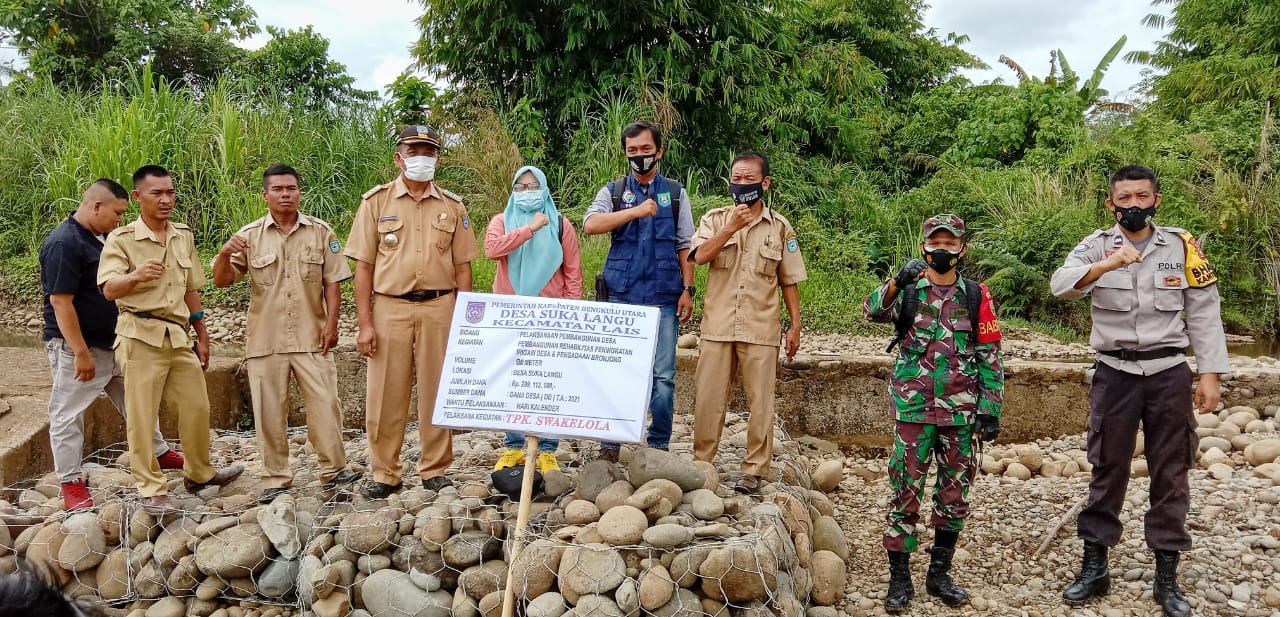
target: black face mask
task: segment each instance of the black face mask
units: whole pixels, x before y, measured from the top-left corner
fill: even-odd
[[[939,274],[946,274],[956,267],[960,259],[960,251],[953,252],[946,249],[938,248],[934,249],[925,249],[923,252],[926,262],[933,270]]]
[[[659,161],[657,154],[640,155],[627,157],[632,170],[638,174],[643,175],[647,174],[655,168]]]
[[[735,205],[750,205],[761,199],[763,195],[763,189],[762,182],[755,182],[757,183],[743,184],[730,183],[729,188],[729,192],[733,199]]]
[[[1157,211],[1157,207],[1144,208],[1136,207],[1122,208],[1116,206],[1115,210],[1117,221],[1121,227],[1131,232],[1139,232],[1149,226]]]

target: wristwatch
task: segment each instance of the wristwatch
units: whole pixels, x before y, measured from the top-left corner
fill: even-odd
[[[683,287],[683,291],[687,292],[692,296],[696,296],[697,287],[692,285],[688,285]]]

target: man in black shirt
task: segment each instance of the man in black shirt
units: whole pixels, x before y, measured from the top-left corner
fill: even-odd
[[[71,510],[92,507],[93,503],[81,469],[83,441],[83,414],[104,390],[119,412],[124,413],[123,380],[112,351],[118,314],[115,304],[103,297],[97,286],[96,277],[105,235],[117,227],[128,205],[128,194],[122,186],[110,179],[98,179],[84,192],[80,206],[47,237],[40,250],[41,280],[44,296],[44,335],[53,383],[49,404],[49,432],[55,470],[59,477],[65,508]],[[184,462],[181,455],[169,449],[157,426],[153,444],[162,469],[180,469]]]

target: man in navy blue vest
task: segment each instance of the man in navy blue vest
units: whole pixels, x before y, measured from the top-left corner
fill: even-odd
[[[679,325],[693,314],[693,265],[687,258],[694,230],[688,194],[680,184],[657,173],[663,154],[661,127],[647,121],[637,121],[624,128],[621,140],[631,171],[628,176],[610,183],[598,192],[583,218],[583,229],[587,235],[611,233],[611,245],[603,275],[610,302],[655,306],[662,310],[655,353],[650,404],[651,423],[646,438],[649,447],[667,450],[672,430],[675,374],[675,352]],[[619,444],[601,443],[601,458],[613,462],[618,460]]]

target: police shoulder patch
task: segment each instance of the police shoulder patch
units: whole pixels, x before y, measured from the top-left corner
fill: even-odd
[[[328,242],[329,250],[333,253],[339,253],[341,248],[340,243],[338,239],[336,234],[331,232],[328,238]]]
[[[798,239],[793,231],[787,236],[786,241],[786,247],[789,252],[794,253],[798,251],[799,247],[798,243]]]
[[[464,214],[462,218],[462,224],[465,229],[469,229],[470,225],[469,216],[468,216]]]
[[[1203,251],[1194,238],[1189,232],[1184,231],[1177,234],[1183,239],[1185,246],[1185,273],[1188,286],[1194,288],[1202,288],[1217,283],[1217,278]]]

